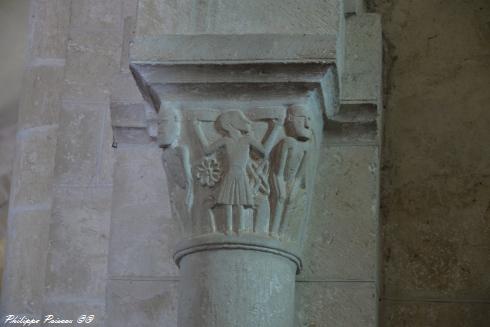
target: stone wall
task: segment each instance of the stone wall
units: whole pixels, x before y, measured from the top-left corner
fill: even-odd
[[[10,184],[12,168],[15,152],[15,142],[16,124],[18,113],[18,108],[21,89],[25,49],[27,44],[28,28],[29,0],[5,0],[0,2],[0,41],[2,45],[0,48],[0,57],[4,63],[0,67],[0,180],[0,275],[3,271],[5,246],[6,227],[10,189]]]
[[[381,202],[383,239],[383,308],[381,319],[385,326],[449,326],[487,326],[490,320],[490,163],[490,113],[489,109],[490,61],[490,3],[485,0],[466,1],[404,0],[373,0],[370,7],[383,15],[383,26],[386,49],[385,54],[385,128],[382,173],[382,198]]]
[[[105,290],[110,216],[112,192],[112,138],[109,113],[109,97],[112,78],[120,69],[122,43],[121,2],[110,3],[93,1],[39,0],[31,2],[29,45],[20,104],[8,223],[7,251],[2,293],[2,313],[14,313],[38,316],[48,313],[74,319],[84,313],[97,315],[97,326],[104,325],[105,307]]]

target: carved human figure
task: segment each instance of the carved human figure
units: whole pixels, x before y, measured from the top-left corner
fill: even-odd
[[[169,179],[172,180],[174,185],[179,186],[179,189],[185,191],[185,206],[184,210],[177,210],[177,212],[185,212],[187,216],[181,217],[183,229],[185,230],[185,224],[188,224],[190,220],[191,210],[194,202],[193,181],[191,170],[190,155],[188,146],[179,144],[178,140],[180,136],[181,128],[180,116],[175,108],[169,105],[161,106],[158,116],[158,132],[157,141],[160,147],[164,149],[173,147],[174,151],[165,151],[162,155],[162,161],[168,172]],[[180,193],[182,191],[176,191]]]
[[[234,208],[238,210],[239,218],[240,230],[244,229],[245,217],[244,209],[251,208],[255,205],[254,195],[247,171],[249,165],[251,160],[250,151],[252,149],[256,150],[262,157],[269,151],[265,150],[270,147],[271,137],[265,146],[254,138],[251,133],[251,127],[252,123],[240,110],[229,110],[220,114],[217,119],[217,125],[223,137],[209,145],[198,120],[194,121],[196,132],[206,155],[210,155],[222,148],[224,148],[228,165],[221,182],[219,192],[215,203],[225,207],[226,215],[226,233],[233,233],[233,212]]]
[[[277,161],[275,162],[273,180],[276,201],[273,216],[273,223],[271,233],[276,236],[282,233],[285,223],[284,218],[289,206],[296,198],[300,189],[306,190],[307,176],[307,165],[310,160],[308,157],[311,151],[311,147],[314,141],[314,135],[311,128],[310,117],[307,110],[303,106],[295,105],[289,107],[287,111],[287,118],[285,124],[286,137],[278,144],[278,150],[276,154]]]

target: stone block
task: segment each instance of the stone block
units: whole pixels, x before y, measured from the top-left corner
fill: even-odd
[[[374,283],[335,283],[301,282],[296,284],[296,326],[301,327],[321,326],[324,327],[346,326],[353,327],[376,327],[376,308],[377,302]]]
[[[348,16],[345,21],[345,41],[343,53],[340,83],[340,98],[342,102],[348,100],[355,101],[369,100],[376,104],[381,94],[382,60],[382,44],[381,17],[377,14],[363,14]]]
[[[60,101],[64,78],[64,66],[31,66],[25,75],[23,85],[23,92],[21,97],[18,124],[20,129],[40,126],[45,125],[57,124],[60,107]]]
[[[418,178],[413,174],[414,180],[399,188],[394,189],[389,195],[385,192],[384,205],[397,211],[396,215],[390,214],[390,220],[384,222],[383,229],[384,247],[383,251],[384,265],[385,295],[394,298],[444,298],[448,300],[469,299],[483,301],[490,301],[490,280],[488,270],[490,266],[490,230],[488,226],[489,209],[488,204],[488,186],[490,182],[488,175],[477,179],[461,176],[433,176],[417,182]]]
[[[68,99],[72,101],[108,101],[110,94],[112,76],[119,71],[121,56],[122,33],[112,30],[71,30],[70,37],[67,48],[67,57],[66,62],[64,99]]]
[[[167,183],[167,178],[161,160],[162,150],[155,146],[127,146],[116,149],[116,156],[114,182],[114,194],[113,199],[114,203],[114,207],[118,207],[138,205],[143,205],[147,203],[162,203],[162,209],[165,208],[162,214],[166,216],[171,216]]]
[[[52,189],[54,161],[56,149],[57,129],[56,125],[35,129],[20,131],[17,136],[17,153],[14,164],[14,178],[12,182],[11,191],[11,200],[10,207],[13,209],[22,209],[26,206],[47,205],[51,202],[51,193]]]
[[[171,215],[166,179],[160,160],[161,150],[157,148],[141,147],[125,148],[117,149],[117,161],[115,170],[113,204],[111,232],[110,263],[109,269],[111,276],[175,276],[179,273],[172,257],[175,246],[180,234],[178,221]]]
[[[111,102],[121,103],[132,104],[138,103],[143,101],[141,94],[136,84],[136,81],[131,73],[127,72],[128,73],[121,73],[114,75],[112,80],[111,95]]]
[[[378,187],[377,176],[378,154],[376,147],[368,146],[348,146],[342,147],[326,146],[321,149],[313,202],[310,231],[306,240],[304,255],[304,271],[297,277],[301,280],[363,280],[372,281],[376,279],[377,247],[377,193]]]
[[[8,247],[6,257],[6,264],[3,277],[2,292],[2,307],[3,313],[41,315],[41,305],[44,293],[44,286],[49,237],[49,228],[51,213],[50,209],[38,209],[40,210],[18,211],[11,210],[9,218],[8,229]]]
[[[295,62],[300,61],[304,62],[313,61],[334,62],[336,53],[336,35],[310,34],[305,35],[271,34],[252,34],[238,35],[234,34],[216,35],[205,34],[207,35],[167,35],[152,37],[136,37],[130,49],[130,61],[179,62],[219,62],[223,63],[259,61],[272,62]]]
[[[388,301],[383,304],[385,304],[384,317],[385,327],[437,327],[441,326],[448,327],[480,327],[487,326],[490,321],[490,303],[452,303],[444,301],[440,302],[429,302],[425,301],[421,302],[414,301],[406,302],[394,302]]]
[[[111,280],[108,289],[108,308],[107,313],[108,317],[107,322],[107,327],[152,327],[156,326],[167,327],[173,327],[177,326],[177,306],[178,292],[177,290],[178,282],[174,281],[130,280]]]
[[[328,120],[326,124],[326,131],[325,144],[333,146],[374,146],[379,144],[378,122],[360,123],[343,122]]]
[[[242,1],[238,0],[220,1],[212,1],[208,0],[196,2],[192,0],[166,0],[162,1],[152,0],[139,0],[138,36],[154,36],[164,34],[330,34],[335,35],[337,30],[339,17],[338,12],[338,1],[306,0],[299,2],[292,0],[276,0],[272,1],[256,0]]]
[[[148,124],[145,111],[145,107],[144,103],[131,104],[115,103],[111,103],[111,122],[113,127],[130,128],[134,128],[147,129]]]
[[[121,28],[122,20],[121,14],[122,12],[122,0],[77,0],[72,2],[71,11],[71,24],[72,28],[89,29],[111,29],[116,30]]]
[[[32,27],[31,31],[33,33],[30,53],[33,58],[64,58],[65,54],[68,31],[70,24],[70,9],[71,1],[63,0],[38,0],[34,4]]]
[[[178,269],[172,258],[180,234],[177,222],[172,216],[165,216],[161,213],[165,210],[160,203],[149,203],[142,205],[128,206],[114,209],[112,222],[110,264],[110,273],[114,276],[178,276]]]
[[[98,173],[101,160],[102,144],[106,145],[107,141],[104,137],[104,117],[109,109],[109,104],[87,104],[67,102],[62,103],[62,111],[60,115],[60,125],[57,148],[55,172],[56,180],[57,184],[83,186],[96,185],[98,181]]]
[[[53,299],[57,297],[70,297],[91,298],[103,300],[105,295],[105,287],[107,276],[107,267],[112,188],[68,187],[60,187],[56,189],[50,231],[50,247],[46,280],[46,298]]]

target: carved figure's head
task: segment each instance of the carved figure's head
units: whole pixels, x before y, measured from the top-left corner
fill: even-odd
[[[312,136],[311,122],[311,118],[309,114],[307,109],[300,105],[293,105],[288,108],[287,113],[287,117],[285,125],[287,135],[295,138],[300,141],[304,142],[309,140]]]
[[[158,114],[158,136],[157,138],[159,146],[163,148],[166,148],[172,145],[178,138],[180,134],[180,118],[178,113],[176,109],[170,105],[162,105]]]
[[[231,136],[234,133],[239,132],[243,134],[250,134],[252,122],[246,117],[242,111],[238,110],[230,110],[224,112],[218,117],[217,121],[220,127]]]

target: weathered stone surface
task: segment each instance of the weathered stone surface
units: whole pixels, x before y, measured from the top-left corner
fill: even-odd
[[[58,187],[55,191],[55,196],[49,234],[50,246],[46,279],[46,297],[52,299],[59,297],[70,297],[91,298],[103,301],[105,294],[105,284],[107,276],[107,267],[109,239],[109,224],[110,220],[112,188],[70,187]]]
[[[43,205],[48,206],[51,200],[51,194],[53,178],[53,171],[56,147],[56,138],[58,129],[56,125],[35,129],[21,130],[17,135],[17,153],[14,164],[14,173],[16,177],[12,182],[11,191],[12,195],[11,200],[10,207],[21,209],[26,206],[30,206]]]
[[[21,210],[10,210],[8,226],[8,239],[9,243],[5,269],[3,277],[2,292],[2,314],[13,313],[41,315],[41,305],[44,294],[44,285],[47,257],[47,251],[49,239],[49,221],[51,212],[49,208],[25,211]]]
[[[479,327],[487,326],[490,319],[490,303],[466,303],[462,302],[458,303],[432,302],[391,302],[389,301],[385,303],[383,319],[386,327],[437,327],[441,326],[448,327]]]
[[[72,101],[107,101],[110,97],[110,92],[112,76],[119,71],[121,55],[122,36],[109,30],[77,30],[70,31],[70,37],[67,47],[65,81],[65,87],[63,99],[68,99]]]
[[[385,13],[385,34],[390,45],[387,61],[390,65],[386,117],[382,203],[384,247],[383,251],[385,294],[398,299],[416,298],[452,301],[490,300],[490,286],[489,270],[490,232],[489,223],[490,173],[490,151],[486,140],[490,139],[489,91],[490,69],[487,59],[489,30],[487,24],[490,8],[488,1],[462,2],[415,1],[409,4],[403,1],[375,1],[379,11]],[[464,317],[452,316],[462,324]]]
[[[178,326],[183,327],[208,326],[246,326],[294,327],[294,312],[295,288],[294,279],[297,267],[294,262],[280,255],[251,250],[226,249],[222,250],[196,252],[184,257],[180,263],[181,277],[179,293]]]
[[[145,112],[145,103],[137,103],[129,104],[113,102],[111,104],[111,122],[113,127],[118,128],[139,128],[147,131],[148,124],[147,119]],[[127,142],[122,142],[120,143],[124,144]]]
[[[70,23],[70,9],[71,1],[63,0],[39,0],[33,2],[33,15],[31,33],[33,33],[30,46],[30,53],[33,58],[65,58],[65,54],[68,30]]]
[[[139,4],[138,21],[138,36],[154,36],[164,34],[269,34],[335,34],[338,27],[338,1],[305,0],[300,3],[293,0],[266,1],[260,0],[239,1],[241,0],[213,1],[208,0],[196,2],[191,0],[140,0]]]
[[[172,0],[157,1],[153,0],[139,1],[137,28],[134,45],[131,51],[131,59],[142,61],[238,61],[249,61],[266,60],[271,62],[292,60],[323,60],[335,58],[336,40],[339,24],[339,1],[305,0],[300,3],[291,0],[269,1],[259,0],[241,1],[237,0],[227,1],[212,1],[208,0],[196,2],[191,0],[176,1]]]
[[[173,327],[177,326],[177,302],[178,294],[177,289],[178,281],[150,280],[129,280],[110,280],[108,290],[108,316],[111,318],[107,320],[107,327],[131,327],[135,326],[148,327],[160,326],[163,327]]]
[[[372,327],[376,327],[376,300],[374,283],[337,283],[299,282],[296,287],[296,327],[329,326]]]
[[[490,68],[488,62],[490,30],[488,24],[490,13],[489,2],[484,0],[465,2],[441,2],[433,0],[401,1],[374,0],[371,5],[383,15],[384,34],[386,41],[385,67],[391,67],[387,72],[384,161],[383,165],[381,206],[383,227],[383,251],[385,295],[400,301],[420,301],[413,304],[387,304],[383,320],[388,326],[488,326],[488,306],[474,303],[490,301],[489,255],[490,247],[489,210],[490,186],[490,154],[488,143],[490,136],[489,94]],[[434,299],[445,303],[433,303]]]
[[[325,146],[321,151],[314,195],[311,222],[304,252],[304,271],[297,277],[301,280],[367,280],[372,281],[376,280],[377,244],[377,177],[378,155],[377,147],[371,146],[347,146],[343,147]]]
[[[122,19],[121,15],[122,9],[121,0],[106,0],[102,1],[98,0],[77,0],[72,2],[71,9],[71,27],[74,28],[101,30],[106,29],[120,29],[122,25]]]
[[[132,104],[139,103],[143,101],[141,94],[131,73],[127,72],[125,73],[120,73],[113,76],[111,86],[111,102],[118,103]]]
[[[178,222],[170,213],[170,207],[166,185],[166,177],[161,164],[161,150],[156,147],[131,146],[116,149],[116,160],[114,180],[114,197],[112,216],[110,248],[110,261],[109,272],[111,276],[131,276],[135,278],[152,276],[165,277],[177,275],[177,268],[172,259],[172,255],[180,234]]]
[[[353,15],[345,18],[345,42],[341,60],[342,66],[340,80],[340,97],[341,101],[349,101],[360,102],[368,100],[378,103],[381,92],[382,64],[382,44],[381,21],[379,14],[363,14],[359,15]]]
[[[4,0],[0,2],[0,38],[2,45],[0,48],[0,58],[2,58],[3,63],[0,67],[0,129],[14,125],[17,120],[19,99],[22,92],[22,74],[26,61],[28,33],[28,21],[30,1],[24,0]]]
[[[42,65],[40,66],[31,66],[25,75],[23,83],[23,93],[21,97],[19,116],[19,127],[20,129],[46,125],[57,124],[61,104],[60,101],[64,78],[64,65]]]
[[[334,62],[335,58],[336,42],[335,36],[318,34],[307,35],[299,34],[292,35],[284,34],[255,34],[235,35],[231,34],[219,35],[166,35],[154,37],[136,37],[130,51],[130,56],[133,61],[162,62],[176,62],[193,63],[218,62],[222,63],[235,62],[301,62],[305,61],[320,62]]]
[[[106,144],[106,140],[104,137],[104,117],[109,109],[107,104],[87,104],[63,101],[62,110],[60,117],[60,124],[56,158],[56,165],[55,170],[56,180],[57,184],[85,186],[97,184],[98,172],[102,144]]]

